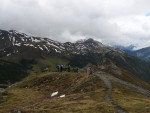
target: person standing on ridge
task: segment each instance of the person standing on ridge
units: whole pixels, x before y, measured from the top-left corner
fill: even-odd
[[[68,72],[72,71],[71,70],[71,67],[69,63],[67,68]]]
[[[60,68],[60,72],[64,71],[63,70],[63,65],[61,63]]]
[[[87,74],[89,75],[93,73],[93,67],[92,66],[88,66],[87,69]]]

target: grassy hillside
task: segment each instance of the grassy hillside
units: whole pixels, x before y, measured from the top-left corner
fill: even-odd
[[[128,111],[130,112],[128,113],[149,113],[150,109],[150,98],[145,96],[138,93],[136,93],[132,90],[131,89],[127,89],[127,88],[121,85],[114,83],[113,84],[113,88],[111,97],[112,97],[114,103],[116,103],[124,108]]]
[[[96,76],[94,75],[87,75],[83,73],[58,73],[55,72],[51,73],[45,73],[37,75],[33,75],[26,78],[22,81],[16,84],[7,90],[7,92],[1,94],[0,98],[0,111],[1,113],[22,111],[24,113],[68,113],[72,112],[77,113],[112,113],[116,112],[112,105],[108,104],[104,99],[107,89],[104,84],[103,81]],[[113,83],[113,91],[112,95],[113,101],[129,111],[131,113],[139,113],[139,106],[143,106],[140,108],[140,112],[147,113],[150,109],[148,102],[149,103],[150,102],[149,97],[136,93],[133,91],[127,92],[130,90],[126,90],[123,86]],[[51,95],[55,92],[57,92],[58,90],[58,95],[52,97]],[[65,94],[65,98],[60,98],[60,96]],[[133,106],[128,106],[131,105]]]
[[[105,88],[103,82],[95,76],[89,76],[85,74],[71,73],[50,73],[48,74],[41,74],[37,76],[39,77],[32,76],[28,77],[14,87],[10,88],[8,91],[7,97],[4,97],[3,100],[0,105],[0,112],[6,112],[16,110],[20,110],[26,113],[26,112],[30,113],[33,112],[37,113],[46,112],[52,113],[51,112],[55,113],[60,112],[64,113],[75,112],[86,112],[84,113],[98,111],[102,112],[109,113],[109,111],[114,111],[112,107],[110,106],[105,102],[103,100]],[[58,91],[59,92],[57,96],[51,97],[51,93]],[[67,96],[64,98],[59,98],[59,96],[64,94]]]

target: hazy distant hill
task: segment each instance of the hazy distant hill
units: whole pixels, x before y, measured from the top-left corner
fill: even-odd
[[[133,50],[134,46],[130,45],[132,46],[125,47],[121,46],[114,46],[114,47],[122,50],[133,56],[140,57],[138,58],[142,59],[146,61],[150,61],[150,47],[143,48],[138,50]]]
[[[142,59],[147,60],[145,61],[150,61],[150,47],[145,47],[147,48],[143,48],[139,50],[134,51],[133,54],[134,55],[141,58]]]

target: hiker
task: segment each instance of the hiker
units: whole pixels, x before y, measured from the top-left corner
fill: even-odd
[[[61,69],[60,64],[59,64],[56,66],[57,72],[60,72],[60,67]]]
[[[67,68],[68,72],[72,71],[71,70],[71,67],[69,63]]]
[[[60,68],[60,72],[64,71],[63,70],[63,65],[61,63]]]
[[[63,65],[62,64],[58,64],[56,67],[56,68],[58,72],[62,72],[62,69]]]
[[[93,69],[92,66],[88,66],[87,69],[87,74],[89,75],[93,73]]]

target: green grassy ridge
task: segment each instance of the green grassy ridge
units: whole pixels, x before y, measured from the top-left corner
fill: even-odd
[[[53,73],[49,72],[51,73],[40,74],[36,76],[31,76],[26,78],[18,85],[17,86],[21,88],[31,88],[43,91],[48,91],[52,90],[54,91],[59,90],[64,92],[68,94],[81,92],[81,90],[86,91],[84,92],[92,91],[105,86],[101,86],[102,84],[101,80],[97,77],[93,75],[94,76],[90,76],[82,73],[74,73],[62,72],[64,73],[54,72]],[[66,88],[70,87],[68,88],[70,89],[66,89]],[[65,88],[65,92],[64,91]],[[55,87],[52,87],[53,86]]]

